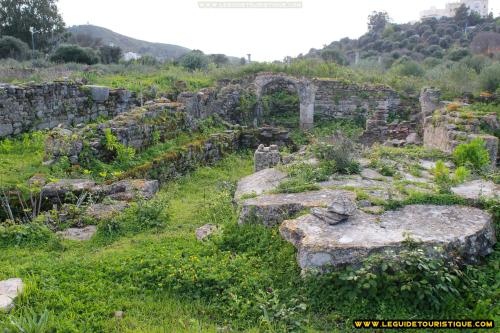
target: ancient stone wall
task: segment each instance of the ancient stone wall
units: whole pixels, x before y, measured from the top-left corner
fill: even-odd
[[[100,117],[112,117],[128,110],[135,104],[135,99],[132,93],[123,89],[112,89],[104,87],[82,85],[71,81],[57,81],[57,82],[37,84],[33,83],[20,85],[0,84],[0,138],[34,130],[51,129],[61,124],[70,125],[75,125],[92,121]]]
[[[50,132],[46,144],[46,160],[55,160],[66,155],[72,163],[77,163],[82,157],[82,151],[85,157],[94,156],[104,160],[112,159],[116,152],[109,141],[114,139],[119,144],[139,150],[146,148],[158,142],[173,138],[183,131],[191,129],[192,124],[188,121],[182,105],[177,103],[154,103],[142,107],[138,107],[131,111],[123,113],[108,121],[98,124],[92,124],[72,131],[68,129],[57,128]]]
[[[499,140],[496,136],[481,133],[481,124],[491,122],[490,115],[466,115],[456,110],[459,106],[455,103],[436,109],[432,114],[427,116],[424,121],[425,126],[423,139],[425,147],[437,149],[446,152],[450,153],[460,144],[469,142],[475,138],[480,138],[485,141],[487,149],[489,153],[492,167],[496,167],[498,158]],[[496,122],[495,127],[500,129],[496,116],[492,118]]]
[[[417,116],[420,111],[418,99],[409,97],[403,98],[393,90],[385,86],[364,86],[331,79],[315,79],[297,78],[281,73],[260,73],[253,77],[243,80],[221,81],[216,89],[204,89],[197,93],[181,93],[177,101],[186,104],[186,112],[194,118],[217,114],[227,120],[234,123],[257,126],[265,121],[262,106],[262,98],[270,87],[281,86],[287,91],[296,91],[299,97],[300,105],[300,126],[305,129],[310,128],[317,122],[324,120],[347,119],[355,120],[361,123],[366,123],[366,137],[369,142],[382,141],[388,138],[398,138],[403,136],[403,132],[415,132],[417,125]],[[394,130],[399,122],[404,122],[404,130]]]

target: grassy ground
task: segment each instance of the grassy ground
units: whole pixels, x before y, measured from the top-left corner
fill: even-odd
[[[233,181],[246,174],[251,172],[250,160],[245,157],[233,157],[220,164],[217,169],[203,168],[194,174],[164,188],[159,195],[161,199],[169,202],[168,210],[172,217],[165,230],[122,237],[110,244],[106,235],[88,243],[65,242],[61,248],[47,249],[42,246],[36,249],[3,249],[0,254],[2,265],[0,279],[19,275],[28,282],[28,289],[15,311],[14,316],[29,308],[39,313],[46,309],[50,311],[50,324],[62,331],[86,331],[175,332],[193,332],[201,328],[216,332],[214,327],[199,301],[155,288],[146,288],[142,286],[146,281],[136,281],[142,270],[135,271],[132,267],[152,260],[158,263],[172,261],[176,256],[193,255],[203,252],[203,245],[195,242],[194,229],[202,224],[194,207],[201,207],[211,200],[209,194],[216,190],[218,182],[224,180]],[[123,309],[126,313],[124,321],[112,320],[112,312]]]
[[[345,285],[336,273],[319,278],[302,279],[295,258],[295,248],[282,240],[276,229],[253,226],[237,226],[232,197],[235,181],[252,172],[251,155],[230,155],[214,167],[205,167],[164,186],[152,204],[162,208],[162,215],[150,210],[124,212],[124,218],[103,223],[95,239],[85,243],[65,241],[61,244],[52,242],[31,248],[3,248],[0,252],[0,278],[21,277],[28,283],[27,289],[10,315],[0,315],[0,326],[36,314],[48,313],[47,327],[58,332],[210,332],[233,331],[258,332],[350,332],[353,318],[498,318],[498,250],[473,275],[478,281],[473,290],[460,290],[460,297],[444,298],[440,308],[417,307],[410,298],[385,298],[383,289],[379,297],[373,297],[372,290],[365,290],[355,284]],[[194,230],[205,223],[216,223],[223,226],[224,231],[210,241],[203,243],[195,241]],[[113,318],[113,312],[120,310],[126,312],[123,319]]]
[[[25,135],[17,139],[8,139],[0,140],[0,187],[11,187],[24,182],[36,173],[44,173],[48,171],[48,167],[42,165],[44,153],[44,146],[45,134],[41,132],[37,132],[30,135]]]

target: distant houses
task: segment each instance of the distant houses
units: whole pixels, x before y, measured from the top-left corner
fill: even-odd
[[[420,14],[421,19],[431,18],[452,17],[454,16],[456,11],[461,5],[465,5],[467,7],[472,11],[476,12],[482,17],[486,17],[489,13],[488,0],[458,0],[460,1],[447,3],[444,8],[440,8],[432,7],[429,9],[422,11]]]

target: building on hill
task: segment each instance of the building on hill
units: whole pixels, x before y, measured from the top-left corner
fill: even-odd
[[[136,60],[140,59],[141,57],[142,56],[134,52],[127,52],[123,54],[123,58],[125,61]]]
[[[455,14],[455,12],[462,4],[466,6],[472,11],[474,11],[481,15],[481,17],[486,17],[489,13],[489,9],[488,0],[460,0],[456,2],[447,3],[444,9],[440,8],[432,7],[429,9],[422,11],[420,14],[421,19],[430,18],[453,17]]]

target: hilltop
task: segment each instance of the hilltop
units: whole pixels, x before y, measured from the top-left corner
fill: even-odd
[[[142,55],[149,54],[160,59],[175,59],[189,52],[191,50],[182,46],[160,43],[154,43],[136,39],[114,32],[113,31],[102,27],[91,25],[79,25],[68,28],[68,31],[75,35],[82,34],[87,35],[95,39],[100,39],[102,44],[112,44],[121,48],[125,52],[133,52]]]

